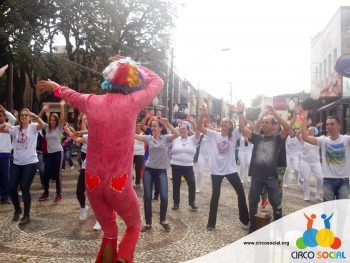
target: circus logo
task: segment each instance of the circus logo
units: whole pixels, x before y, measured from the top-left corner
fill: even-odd
[[[328,216],[325,214],[321,214],[321,218],[324,224],[324,228],[318,230],[313,228],[313,224],[317,217],[316,214],[312,214],[309,216],[304,213],[304,215],[307,220],[307,228],[304,232],[302,236],[297,239],[296,243],[296,247],[301,250],[307,248],[307,247],[311,248],[319,246],[325,248],[337,249],[341,247],[341,239],[335,235],[331,229],[331,220],[334,214],[334,213]]]

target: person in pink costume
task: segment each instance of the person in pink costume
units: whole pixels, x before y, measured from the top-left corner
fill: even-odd
[[[132,173],[133,151],[136,118],[139,112],[159,94],[163,86],[163,80],[152,71],[144,67],[135,65],[133,61],[128,58],[116,57],[114,61],[105,69],[103,73],[105,80],[101,85],[103,89],[111,91],[103,95],[82,94],[51,81],[38,81],[37,88],[40,92],[53,91],[54,95],[63,99],[73,107],[86,114],[89,125],[89,146],[87,152],[88,157],[85,178],[88,197],[97,219],[100,223],[104,234],[96,262],[133,262],[133,256],[141,228],[140,206],[135,192],[133,188]],[[117,242],[118,228],[116,224],[116,214],[122,218],[126,225],[126,230],[117,248]]]

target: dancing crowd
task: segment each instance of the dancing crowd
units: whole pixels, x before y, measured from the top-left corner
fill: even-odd
[[[50,111],[50,104],[45,102],[37,115],[25,108],[13,114],[0,105],[0,191],[2,204],[12,202],[14,209],[13,221],[23,225],[30,223],[31,194],[30,190],[33,179],[38,169],[43,191],[38,200],[43,202],[50,199],[50,182],[55,180],[56,192],[53,202],[58,203],[62,200],[62,171],[67,160],[72,170],[75,166],[71,157],[73,142],[82,145],[80,157],[82,163],[78,180],[76,193],[80,208],[79,220],[85,220],[87,216],[86,194],[96,218],[95,230],[102,228],[104,235],[96,262],[133,262],[133,255],[140,232],[152,232],[152,200],[160,200],[159,224],[167,232],[172,228],[167,219],[169,184],[167,179],[171,178],[172,192],[172,210],[179,211],[181,196],[180,190],[182,182],[186,181],[188,188],[187,202],[192,211],[197,211],[196,194],[202,191],[205,176],[204,169],[209,166],[212,194],[210,199],[207,231],[215,230],[222,182],[225,177],[237,194],[240,224],[251,233],[257,229],[255,216],[260,202],[263,207],[271,203],[274,221],[282,217],[282,189],[290,187],[290,177],[294,175],[298,184],[302,185],[304,200],[310,201],[310,177],[315,176],[315,198],[318,202],[349,198],[350,136],[341,134],[340,120],[335,116],[328,116],[326,124],[326,133],[322,135],[319,130],[308,122],[308,114],[299,106],[294,109],[292,120],[288,123],[271,106],[267,106],[256,123],[245,118],[245,105],[240,100],[231,110],[237,115],[238,125],[231,119],[223,118],[219,126],[215,128],[210,124],[206,105],[201,106],[198,124],[191,116],[173,125],[159,114],[146,113],[142,120],[138,119],[139,114],[161,90],[163,82],[153,71],[136,64],[128,58],[115,57],[103,73],[105,81],[102,85],[106,93],[102,95],[82,94],[49,80],[38,82],[37,87],[40,92],[53,92],[55,96],[61,99],[59,114]],[[65,117],[65,102],[81,112],[78,123],[74,125],[67,123]],[[116,223],[116,215],[120,216],[126,224],[126,230],[117,248],[118,227]],[[141,222],[139,202],[134,189],[143,187],[144,226]],[[118,71],[128,66],[127,79]],[[22,195],[24,210],[20,206],[19,190]],[[243,184],[249,188],[247,201]],[[240,150],[236,156],[236,145]],[[0,72],[0,78],[3,73],[3,67]],[[130,170],[133,165],[135,172]]]

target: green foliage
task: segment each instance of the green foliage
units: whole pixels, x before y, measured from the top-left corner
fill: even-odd
[[[0,65],[11,62],[14,66],[15,108],[23,107],[23,94],[27,75],[33,88],[37,79],[49,78],[60,83],[64,83],[75,89],[90,91],[97,91],[97,84],[101,78],[101,72],[108,62],[109,57],[118,54],[126,55],[142,62],[148,61],[148,67],[165,72],[164,68],[159,61],[163,61],[170,44],[175,10],[171,1],[157,0],[145,0],[141,1],[127,0],[59,0],[48,1],[20,0],[10,0],[0,5],[0,25]],[[64,40],[66,48],[66,53],[58,54],[53,52],[56,39]]]

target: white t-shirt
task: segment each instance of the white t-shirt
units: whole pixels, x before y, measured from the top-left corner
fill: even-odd
[[[239,130],[237,129],[233,131],[231,139],[228,138],[228,136],[225,137],[221,135],[221,133],[211,130],[207,129],[207,133],[206,133],[208,141],[210,144],[210,148],[211,156],[210,154],[211,166],[211,174],[216,175],[225,175],[237,172],[237,168],[235,156],[235,148],[237,141],[241,136]]]
[[[300,141],[295,135],[292,139],[289,135],[286,139],[285,146],[286,150],[286,154],[289,155],[301,155],[302,149],[302,141]]]
[[[171,151],[171,160],[170,164],[174,165],[187,166],[193,166],[193,159],[196,152],[197,139],[196,139],[195,135],[193,135],[184,140],[181,136],[177,138],[172,142]]]
[[[321,147],[322,153],[322,164],[324,176],[326,178],[350,178],[350,136],[346,135],[339,135],[338,139],[334,140],[334,141],[329,138],[325,136],[317,137],[317,144]]]
[[[245,145],[246,143],[244,136],[240,136],[240,141],[239,152],[251,152],[253,151],[253,147],[254,145],[249,141],[247,141],[247,146]]]
[[[20,131],[19,125],[11,127],[9,131],[12,137],[13,137],[14,159],[13,163],[17,165],[25,165],[38,162],[37,154],[36,152],[36,148],[38,132],[37,128],[38,124],[36,123],[30,123],[27,128]]]
[[[49,131],[49,127],[46,123],[44,127],[46,132],[45,136],[47,140],[47,147],[48,153],[53,153],[61,151],[63,151],[62,144],[61,146],[62,125],[59,124],[54,130]]]
[[[83,138],[85,142],[83,143],[86,145],[86,149],[87,149],[88,139],[88,134],[85,134],[81,137]],[[82,164],[82,169],[86,169],[87,155]]]
[[[320,161],[320,147],[317,145],[313,145],[306,142],[303,142],[302,155],[301,160],[308,163],[319,163]]]
[[[138,155],[144,156],[145,152],[145,147],[143,146],[145,146],[144,142],[136,140],[134,140],[134,155],[140,156]],[[139,134],[142,135],[142,133]]]

